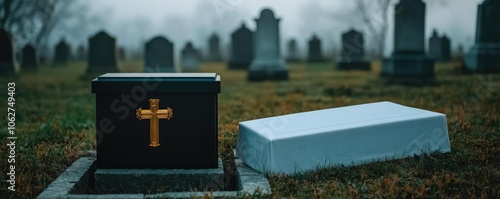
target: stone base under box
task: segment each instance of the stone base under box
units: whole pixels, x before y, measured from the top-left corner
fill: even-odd
[[[251,70],[249,71],[248,72],[248,80],[251,81],[256,81],[275,80],[288,80],[289,76],[288,75],[288,71],[284,70],[271,70],[267,71],[261,70],[255,71]]]
[[[239,159],[235,159],[236,168],[235,173],[237,180],[237,190],[214,191],[208,192],[199,191],[197,192],[189,192],[185,191],[179,192],[161,192],[149,194],[145,193],[95,193],[95,176],[96,170],[95,161],[95,157],[82,157],[76,161],[67,169],[40,194],[37,198],[41,199],[66,198],[76,198],[74,199],[91,198],[115,199],[142,198],[188,198],[210,196],[216,198],[232,198],[246,196],[267,196],[271,194],[270,184],[263,174],[257,172],[246,165]],[[143,182],[135,182],[133,186],[147,186],[144,184],[138,184]],[[116,180],[113,184],[119,183]],[[102,175],[102,173],[97,175]]]
[[[136,193],[159,192],[204,191],[220,191],[224,190],[224,173],[222,161],[219,157],[218,168],[214,169],[192,169],[188,170],[180,169],[174,169],[170,170],[166,169],[97,169],[94,175],[95,183],[95,188],[97,193]]]

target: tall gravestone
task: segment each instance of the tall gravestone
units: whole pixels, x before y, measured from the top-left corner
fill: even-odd
[[[91,73],[94,72],[118,72],[117,63],[117,58],[116,39],[112,37],[105,32],[101,31],[89,39],[88,52],[88,65],[87,72]]]
[[[82,45],[81,45],[77,48],[76,53],[77,51],[76,55],[77,54],[76,58],[81,61],[86,60],[87,56],[85,47]]]
[[[15,72],[18,68],[16,59],[15,58],[15,53],[13,42],[12,35],[3,29],[0,28],[0,45],[0,57],[0,71],[3,72]]]
[[[220,51],[220,40],[217,34],[214,33],[209,39],[208,43],[209,45],[209,49],[208,59],[209,61],[218,62],[222,61],[222,59]]]
[[[66,39],[61,39],[61,40],[55,47],[54,63],[57,64],[63,65],[67,65],[71,55],[70,47],[65,40]]]
[[[381,77],[389,77],[402,78],[402,80],[408,80],[407,78],[424,80],[422,79],[434,79],[434,60],[427,55],[425,51],[425,24],[426,4],[421,0],[401,0],[396,4],[394,14],[395,18],[394,39],[394,51],[390,59],[384,60],[381,73]]]
[[[280,48],[280,40],[279,25],[280,19],[276,18],[273,12],[269,9],[264,9],[261,13],[259,18],[255,20],[257,25],[254,41],[254,57],[248,72],[248,80],[254,81],[263,80],[284,80],[288,79],[288,69],[281,55]]]
[[[364,38],[362,33],[352,29],[342,34],[342,55],[339,62],[337,64],[337,69],[342,70],[371,70],[371,63],[365,59]]]
[[[152,39],[145,44],[145,72],[175,72],[174,65],[174,47],[172,43],[164,37],[159,36]]]
[[[253,32],[246,27],[244,23],[242,23],[241,27],[237,30],[231,34],[231,57],[229,63],[229,69],[248,69],[249,66],[253,58],[254,53],[253,52]]]
[[[484,73],[500,73],[500,27],[498,24],[500,20],[500,1],[496,0],[486,0],[478,6],[475,44],[465,56],[465,64],[468,69],[473,72]]]
[[[288,54],[287,61],[290,62],[297,62],[301,59],[299,57],[297,41],[294,39],[290,39],[287,46],[288,50]]]
[[[185,46],[181,53],[181,58],[182,70],[185,71],[198,71],[200,68],[200,51],[194,48],[194,47],[191,42],[188,42]]]
[[[21,68],[24,69],[35,69],[38,67],[39,63],[38,53],[36,49],[32,45],[28,44],[23,47],[22,52]]]
[[[310,40],[309,39],[308,46],[308,57],[307,62],[311,63],[316,62],[323,62],[325,61],[322,53],[321,44],[321,40],[315,35],[314,34]]]

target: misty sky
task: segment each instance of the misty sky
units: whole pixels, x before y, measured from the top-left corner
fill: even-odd
[[[183,47],[187,40],[193,41],[195,47],[206,49],[206,40],[214,31],[221,36],[223,46],[229,45],[229,34],[240,26],[244,20],[248,28],[254,29],[255,25],[253,19],[257,18],[262,8],[271,8],[277,17],[281,18],[281,42],[283,49],[287,40],[291,38],[297,38],[302,52],[305,51],[306,43],[313,33],[317,33],[323,42],[322,46],[325,54],[340,49],[340,35],[351,27],[360,30],[364,29],[352,1],[338,0],[181,0],[86,0],[78,2],[87,7],[84,16],[97,18],[93,22],[81,26],[80,34],[69,35],[65,32],[58,33],[72,41],[73,45],[86,44],[87,37],[100,29],[104,29],[117,38],[119,45],[131,49],[140,49],[145,41],[157,35],[162,35],[173,41],[177,52]],[[447,3],[436,3],[432,0],[427,0],[426,27],[427,38],[431,35],[432,29],[437,28],[440,33],[445,33],[451,38],[453,50],[457,48],[458,44],[464,44],[466,51],[474,42],[477,5],[483,0],[442,0]],[[388,37],[386,54],[392,52],[392,18]],[[60,39],[59,35],[52,38],[53,42]]]

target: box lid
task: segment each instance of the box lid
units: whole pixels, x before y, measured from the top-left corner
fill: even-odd
[[[141,87],[149,92],[158,93],[220,93],[220,76],[215,73],[107,73],[92,80],[92,93],[115,93],[130,92],[134,89],[141,89]]]

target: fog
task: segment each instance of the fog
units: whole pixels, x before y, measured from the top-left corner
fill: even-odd
[[[193,0],[176,1],[172,0],[90,0],[78,1],[73,5],[80,13],[79,20],[68,20],[57,27],[49,39],[49,44],[53,45],[63,37],[75,48],[79,45],[87,45],[87,38],[102,29],[117,38],[118,45],[132,51],[140,51],[146,41],[158,35],[164,36],[174,43],[177,53],[184,46],[187,41],[192,41],[195,47],[205,50],[207,46],[207,39],[213,33],[219,34],[223,49],[229,45],[230,34],[244,22],[251,29],[255,29],[255,20],[263,8],[270,8],[281,21],[280,25],[282,49],[290,38],[297,38],[301,53],[305,52],[307,41],[314,32],[322,39],[322,48],[326,54],[331,54],[340,50],[341,40],[341,34],[351,28],[357,29],[362,31],[366,30],[355,7],[354,1],[336,0]],[[477,6],[482,0],[444,0],[439,3],[435,0],[428,0],[426,18],[426,38],[429,38],[434,28],[440,33],[445,33],[452,40],[452,49],[455,50],[460,43],[467,49],[474,43]],[[390,19],[389,35],[387,39],[385,52],[386,56],[392,52],[393,15]]]

